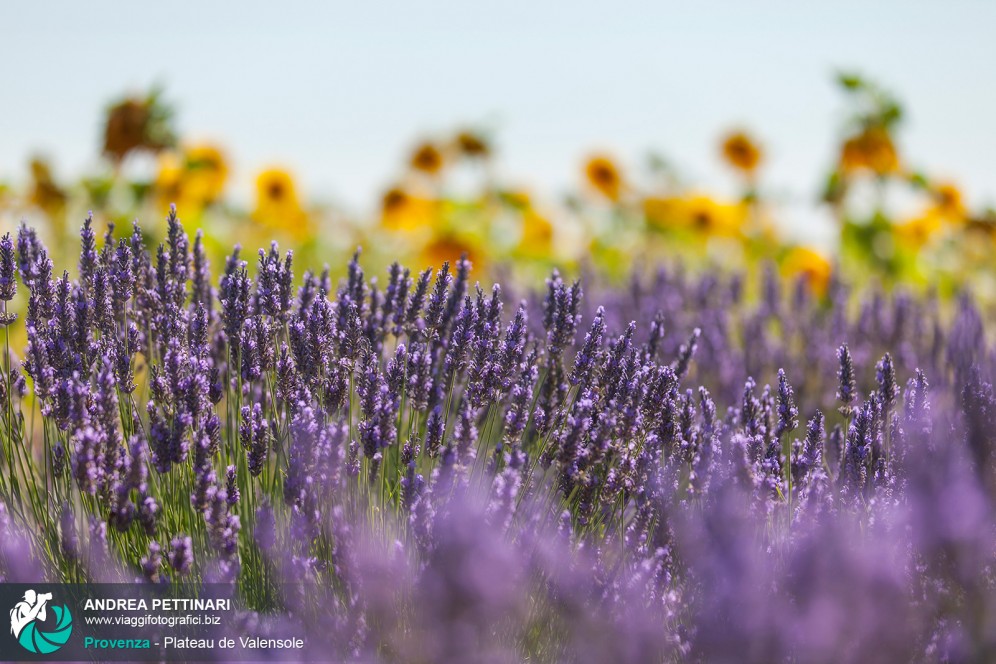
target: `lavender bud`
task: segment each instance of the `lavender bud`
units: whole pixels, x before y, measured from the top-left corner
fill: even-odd
[[[838,348],[837,355],[839,363],[838,376],[838,389],[836,395],[841,404],[839,411],[846,417],[849,417],[852,412],[852,405],[856,397],[856,388],[855,375],[851,355],[846,343]]]
[[[181,577],[188,575],[193,568],[194,558],[192,540],[191,536],[185,536],[181,535],[173,539],[171,543],[171,549],[168,555],[168,560],[171,568]]]
[[[876,378],[878,385],[879,395],[883,404],[887,410],[892,408],[896,403],[899,393],[899,388],[896,376],[895,368],[890,354],[886,353],[876,365]]]
[[[17,266],[15,261],[14,248],[9,231],[0,240],[0,301],[6,302],[12,300],[16,294],[17,286],[16,278],[17,272]]]
[[[162,582],[161,572],[162,564],[161,549],[157,542],[153,540],[148,544],[148,554],[141,559],[141,565],[145,578],[152,583],[157,584]]]
[[[794,430],[798,425],[798,410],[795,405],[794,394],[792,387],[787,381],[784,369],[779,369],[778,376],[779,381],[777,397],[778,401],[778,423],[775,432],[775,437],[779,438],[785,433]]]

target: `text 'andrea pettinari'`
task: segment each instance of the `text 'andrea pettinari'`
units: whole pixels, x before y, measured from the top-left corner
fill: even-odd
[[[84,601],[83,607],[85,611],[149,611],[151,605],[151,610],[156,611],[231,611],[231,599],[193,598],[156,598],[149,600],[142,598],[91,598]]]

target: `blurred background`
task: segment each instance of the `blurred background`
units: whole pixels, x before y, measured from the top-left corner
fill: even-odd
[[[698,266],[742,267],[773,260],[783,272],[803,275],[820,292],[835,267],[858,279],[954,292],[967,284],[984,296],[996,296],[996,131],[996,93],[990,84],[996,4],[982,2],[688,3],[558,2],[239,3],[105,3],[99,9],[68,0],[0,8],[0,228],[13,230],[22,220],[40,229],[53,247],[69,252],[85,214],[125,235],[136,217],[148,234],[160,235],[168,205],[175,202],[188,230],[205,229],[218,262],[237,240],[251,250],[277,239],[306,265],[339,267],[358,244],[374,268],[399,258],[415,267],[468,254],[483,272],[504,268],[529,274],[589,264],[611,276],[670,256]]]

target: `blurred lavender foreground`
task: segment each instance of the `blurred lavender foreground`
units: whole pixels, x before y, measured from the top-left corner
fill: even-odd
[[[84,225],[77,280],[70,280],[27,226],[0,244],[0,292],[7,332],[24,324],[28,346],[5,357],[0,508],[0,576],[9,581],[231,582],[263,633],[300,635],[332,661],[481,662],[990,662],[996,660],[996,403],[992,383],[996,360],[983,317],[967,293],[947,310],[934,298],[871,290],[853,294],[836,279],[823,297],[768,270],[755,297],[745,294],[753,280],[663,268],[619,288],[586,279],[587,294],[554,273],[544,290],[516,293],[473,286],[467,261],[414,275],[394,264],[383,281],[368,278],[355,258],[337,289],[326,274],[293,275],[292,253],[260,249],[254,279],[236,249],[217,278],[210,273],[200,233],[191,241],[172,211],[167,242],[151,251],[138,228],[122,238]],[[6,313],[8,304],[27,295],[23,321]]]

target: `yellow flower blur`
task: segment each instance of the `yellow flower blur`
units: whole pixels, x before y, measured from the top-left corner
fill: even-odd
[[[782,262],[782,270],[785,275],[791,277],[801,277],[805,279],[812,292],[821,296],[826,293],[832,273],[832,267],[829,261],[820,253],[812,249],[804,247],[794,247],[787,253]]]
[[[554,227],[547,217],[535,209],[529,192],[518,190],[503,192],[504,199],[521,214],[521,237],[517,248],[521,253],[531,257],[541,257],[548,256],[553,247]]]
[[[741,234],[748,220],[748,207],[743,203],[734,203],[722,202],[704,194],[692,194],[682,197],[649,197],[643,200],[643,211],[648,224],[661,229],[684,229],[706,236],[719,236],[732,237]]]
[[[747,175],[752,175],[761,163],[763,156],[761,148],[749,135],[742,131],[738,131],[727,135],[722,142],[722,153],[724,158],[729,165]]]
[[[256,179],[256,203],[252,217],[256,222],[275,229],[284,229],[298,237],[306,236],[311,229],[307,214],[302,207],[299,201],[295,183],[290,173],[285,170],[277,168],[270,168],[259,173]]]
[[[967,211],[961,190],[955,184],[948,182],[944,182],[933,187],[931,193],[938,212],[946,218],[953,221],[958,220],[962,220],[966,217]]]
[[[32,181],[29,199],[31,203],[37,206],[50,216],[57,217],[64,211],[68,197],[66,192],[54,181],[48,161],[38,158],[33,158],[30,163]]]
[[[603,155],[597,155],[588,159],[584,168],[585,177],[590,186],[608,199],[614,202],[618,201],[624,186],[623,180],[619,169],[615,163],[610,157]]]
[[[683,208],[683,201],[676,197],[647,197],[643,202],[643,213],[649,225],[663,229],[675,227],[681,223]]]
[[[898,154],[890,134],[884,127],[870,127],[846,140],[842,146],[839,161],[841,170],[846,173],[852,174],[862,170],[868,170],[877,175],[882,176],[898,172],[900,167]]]
[[[229,172],[227,161],[221,149],[211,144],[196,144],[187,147],[181,152],[164,152],[159,155],[157,174],[153,186],[157,202],[162,207],[174,202],[180,210],[188,214],[196,214],[205,207],[219,201],[223,196]]]
[[[196,144],[185,148],[184,153],[184,176],[186,188],[189,195],[206,205],[218,201],[224,192],[229,170],[224,154],[219,147],[209,144]]]
[[[476,132],[466,130],[458,133],[454,142],[456,148],[460,155],[470,159],[482,159],[487,158],[490,154],[491,148],[486,139]]]
[[[427,142],[418,146],[413,153],[410,162],[411,167],[416,170],[431,175],[436,175],[441,171],[444,165],[444,160],[442,152],[432,142]]]
[[[695,195],[682,201],[682,216],[684,224],[696,232],[709,236],[735,236],[741,232],[747,220],[747,207],[740,203],[724,203],[705,195]]]
[[[921,214],[895,225],[895,237],[901,245],[910,249],[918,250],[928,243],[935,234],[942,229],[944,220],[936,207],[930,207]]]
[[[189,205],[184,196],[183,164],[179,156],[174,153],[162,153],[159,158],[158,169],[154,185],[154,189],[159,207],[164,208],[171,204],[176,204],[178,209],[183,213],[187,212]]]
[[[397,231],[409,231],[421,228],[431,227],[434,223],[437,215],[437,203],[433,200],[416,196],[400,186],[390,188],[383,196],[381,203],[381,223],[384,228]]]
[[[523,214],[522,223],[522,237],[519,244],[519,248],[529,255],[542,256],[548,255],[552,248],[553,244],[554,231],[553,226],[547,218],[531,208]]]
[[[476,269],[481,269],[482,254],[467,241],[452,234],[441,234],[432,239],[423,249],[421,253],[421,261],[422,267],[439,266],[447,260],[453,266],[464,254]]]

